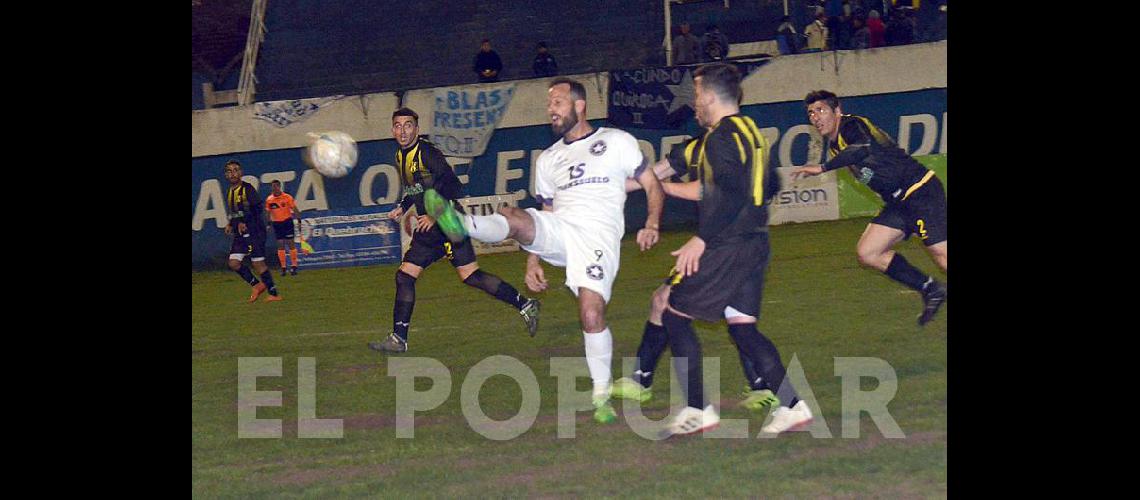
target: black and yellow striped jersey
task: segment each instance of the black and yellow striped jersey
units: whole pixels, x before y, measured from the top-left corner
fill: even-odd
[[[696,179],[699,166],[698,162],[699,158],[699,149],[703,141],[704,135],[692,138],[681,144],[674,146],[667,156],[668,162],[678,176],[682,176],[686,174],[691,174],[690,179]]]
[[[698,176],[702,190],[699,205],[699,235],[706,243],[706,247],[713,247],[766,231],[769,217],[769,201],[780,189],[779,178],[769,159],[769,144],[751,118],[740,114],[735,114],[722,119],[704,135],[702,143],[695,149],[697,153]]]
[[[236,231],[238,222],[246,223],[247,231],[257,232],[265,230],[261,215],[264,210],[264,205],[257,191],[250,183],[243,181],[237,185],[231,185],[227,191],[226,199],[227,215],[229,219],[229,223]]]
[[[885,202],[890,203],[900,201],[929,178],[932,172],[900,148],[891,137],[864,117],[855,115],[841,115],[837,140],[828,144],[829,159],[823,166],[824,172],[848,166],[855,178],[880,195]]]
[[[455,200],[461,196],[462,184],[440,150],[428,141],[419,138],[410,148],[396,150],[396,165],[400,172],[400,177],[404,192],[400,205],[406,212],[411,205],[415,204],[418,214],[426,214],[422,193],[427,189],[433,188],[446,199]]]

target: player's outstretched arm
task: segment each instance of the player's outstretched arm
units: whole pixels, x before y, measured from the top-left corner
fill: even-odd
[[[665,194],[668,196],[693,201],[700,201],[701,189],[699,180],[682,183],[662,183],[661,185]]]
[[[805,165],[795,169],[791,175],[792,179],[796,179],[823,174],[823,167],[820,165]]]

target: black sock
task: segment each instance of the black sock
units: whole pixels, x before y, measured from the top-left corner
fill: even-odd
[[[738,348],[737,350],[741,362],[742,368],[748,387],[753,390],[770,389],[765,382],[762,376],[757,371],[754,365],[748,356],[743,351]]]
[[[244,265],[242,265],[236,272],[239,276],[251,286],[255,286],[259,282],[253,275],[249,268]]]
[[[753,366],[768,388],[776,388],[776,395],[781,400],[781,405],[791,407],[798,401],[797,395],[790,382],[785,383],[786,373],[785,368],[780,359],[779,353],[774,344],[757,329],[754,323],[736,324],[729,325],[729,332],[740,351],[750,359]]]
[[[668,336],[664,325],[655,325],[647,320],[640,344],[637,351],[637,364],[632,378],[645,387],[651,387],[653,380],[653,373],[660,358],[668,344]]]
[[[396,273],[396,293],[393,314],[393,332],[399,337],[406,342],[408,338],[408,330],[415,303],[415,278],[401,270]]]
[[[663,315],[663,324],[667,331],[668,343],[674,358],[674,366],[680,381],[687,381],[686,393],[688,406],[703,410],[705,406],[703,390],[701,347],[692,328],[692,320],[675,314],[667,309]],[[684,363],[679,362],[679,358],[686,358]]]
[[[267,269],[260,276],[262,282],[266,285],[268,293],[273,296],[279,295],[273,280],[271,271]]]
[[[921,292],[925,283],[928,281],[929,277],[913,266],[908,263],[901,253],[896,252],[884,273],[892,279],[901,283],[914,290]]]
[[[465,284],[481,290],[495,297],[499,300],[509,304],[520,311],[528,299],[520,294],[514,287],[493,274],[483,272],[482,270],[476,270],[463,281]]]

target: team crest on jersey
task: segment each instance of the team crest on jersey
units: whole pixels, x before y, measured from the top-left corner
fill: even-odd
[[[600,156],[606,151],[607,147],[603,140],[598,140],[589,147],[590,153],[596,156]]]
[[[602,280],[604,277],[604,272],[601,266],[594,264],[590,264],[586,269],[586,273],[588,277],[594,280]]]

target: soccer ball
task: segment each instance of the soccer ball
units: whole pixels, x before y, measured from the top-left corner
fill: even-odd
[[[304,162],[325,177],[332,178],[339,178],[348,175],[357,163],[358,151],[355,140],[348,134],[338,131],[330,131],[318,133],[308,133],[312,140],[302,153]]]

